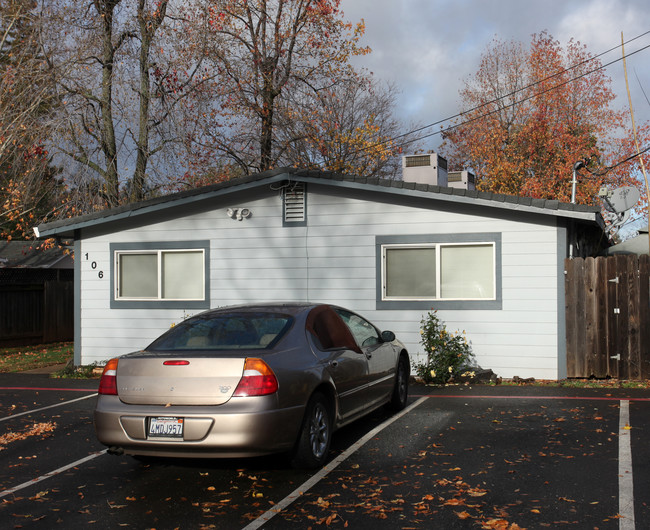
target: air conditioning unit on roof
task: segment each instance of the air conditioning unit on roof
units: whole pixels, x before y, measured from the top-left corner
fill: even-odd
[[[462,171],[458,171],[448,172],[448,187],[471,190],[476,190],[475,179],[475,175],[468,171],[464,170]]]
[[[412,182],[431,185],[444,186],[448,186],[447,173],[447,160],[444,158],[434,153],[410,155],[402,156],[402,167],[403,171],[402,176],[404,182]]]

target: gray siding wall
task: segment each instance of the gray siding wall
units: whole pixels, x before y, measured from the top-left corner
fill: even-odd
[[[345,197],[328,188],[308,187],[309,204],[307,226],[283,227],[281,197],[277,195],[240,203],[219,204],[211,211],[103,236],[81,238],[80,249],[79,340],[77,346],[82,364],[101,363],[112,357],[142,348],[173,324],[198,311],[178,309],[110,309],[110,243],[210,240],[210,306],[215,307],[251,301],[304,300],[336,303],[361,313],[383,329],[391,329],[406,344],[414,363],[425,360],[420,343],[419,325],[425,310],[377,310],[375,236],[496,232],[502,234],[502,308],[498,310],[440,310],[439,315],[451,330],[466,331],[480,365],[506,378],[514,376],[554,379],[558,377],[558,288],[559,282],[558,229],[553,217],[526,214],[506,215],[507,219],[462,213],[463,207],[458,205],[458,212],[433,210]],[[229,208],[250,208],[252,216],[239,222],[226,215]]]

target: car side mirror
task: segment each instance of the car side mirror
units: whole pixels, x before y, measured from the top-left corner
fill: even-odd
[[[395,334],[391,331],[384,331],[381,333],[381,337],[384,342],[392,342],[397,339],[396,338]]]

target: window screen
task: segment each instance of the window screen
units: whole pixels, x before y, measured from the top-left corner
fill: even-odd
[[[386,249],[385,258],[386,262],[385,291],[387,297],[412,298],[436,298],[436,250],[434,246],[430,248],[392,248]]]
[[[158,274],[157,261],[158,259],[156,254],[121,254],[119,261],[119,266],[118,270],[119,280],[119,290],[120,296],[128,298],[158,298]]]
[[[442,246],[440,250],[441,274],[441,298],[448,299],[481,299],[494,297],[494,261],[492,245],[458,245],[454,246]]]

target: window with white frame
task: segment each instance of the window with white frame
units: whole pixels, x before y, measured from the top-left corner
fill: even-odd
[[[206,257],[204,248],[187,248],[145,249],[128,248],[114,250],[114,276],[113,281],[115,301],[204,301],[206,297]]]
[[[494,242],[476,242],[448,243],[437,242],[433,243],[388,244],[381,245],[382,261],[382,300],[391,301],[428,300],[449,300],[453,301],[496,300],[496,247]]]
[[[144,300],[203,300],[204,290],[203,250],[158,250],[154,251],[124,251],[115,253],[117,276],[115,299]]]

